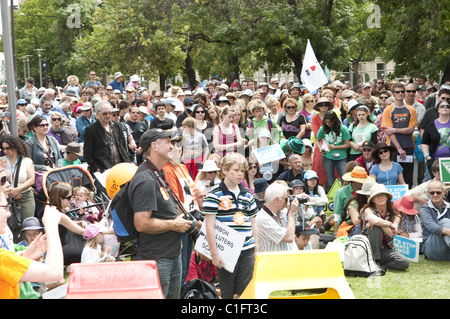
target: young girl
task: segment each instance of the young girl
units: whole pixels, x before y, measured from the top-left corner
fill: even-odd
[[[408,238],[422,238],[422,231],[421,222],[418,216],[419,212],[414,208],[414,198],[411,196],[404,196],[394,202],[394,206],[398,211],[401,215],[400,222],[398,228],[398,235]]]
[[[94,204],[93,199],[93,193],[89,191],[86,187],[81,186],[73,188],[73,193],[74,195],[70,203],[71,209],[81,208],[87,206]],[[96,206],[78,210],[77,215],[78,213],[78,219],[87,221],[91,223],[100,221],[101,217],[100,210]]]
[[[242,146],[244,142],[241,136],[238,126],[233,123],[234,113],[230,107],[226,106],[221,111],[221,122],[213,128],[213,144],[216,155],[217,153],[220,157],[224,157],[228,153],[233,152],[237,152],[238,148]]]
[[[102,248],[102,244],[104,241],[103,235],[103,231],[98,225],[94,224],[90,224],[85,228],[84,233],[84,237],[86,240],[85,246],[82,252],[81,259],[81,263],[89,263],[106,262],[110,262],[115,261],[114,257],[110,256],[110,248],[108,247]]]

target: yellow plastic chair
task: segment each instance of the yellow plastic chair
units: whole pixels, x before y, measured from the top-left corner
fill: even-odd
[[[345,278],[339,253],[335,251],[313,250],[307,251],[259,253],[256,258],[254,272],[252,279],[243,293],[240,297],[242,299],[349,299],[354,299],[354,295]],[[283,290],[301,290],[322,289],[324,288],[328,289],[324,293],[309,295],[278,297],[269,296],[272,292]]]

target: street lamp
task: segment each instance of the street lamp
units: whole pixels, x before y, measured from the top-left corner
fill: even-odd
[[[38,56],[39,60],[39,64],[40,80],[40,87],[42,87],[42,65],[41,60],[42,56],[42,52],[46,50],[44,49],[36,49],[33,51],[37,51]]]

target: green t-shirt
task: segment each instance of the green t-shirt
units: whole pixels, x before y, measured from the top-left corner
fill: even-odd
[[[67,160],[64,157],[63,162],[63,167],[67,166],[76,165],[81,165],[81,163],[80,159],[78,159],[72,162]]]
[[[349,132],[351,132],[351,138],[352,142],[356,143],[361,144],[366,141],[370,141],[373,133],[378,131],[378,129],[376,125],[372,123],[369,122],[363,127],[354,126],[353,122],[349,127]],[[359,154],[361,156],[362,152],[357,151],[352,148],[350,148],[350,154],[354,155]]]
[[[345,145],[345,141],[352,139],[348,130],[345,126],[341,124],[340,129],[341,134],[337,135],[333,130],[326,134],[322,126],[319,130],[316,137],[318,139],[322,139],[331,144],[337,146]],[[323,156],[329,159],[334,160],[339,160],[347,158],[347,149],[330,149],[329,151],[323,154]],[[333,154],[340,154],[338,156]]]

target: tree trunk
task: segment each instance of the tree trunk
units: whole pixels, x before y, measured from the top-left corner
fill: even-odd
[[[167,77],[167,75],[165,74],[161,74],[160,72],[159,77],[160,90],[161,92],[165,90],[166,83]]]
[[[186,53],[185,66],[185,72],[188,79],[189,87],[190,85],[190,90],[195,90],[195,87],[196,89],[198,83],[196,79],[196,73],[193,67],[193,63],[192,59],[190,55],[190,48],[188,48]]]

